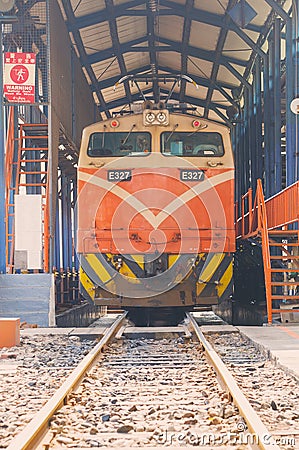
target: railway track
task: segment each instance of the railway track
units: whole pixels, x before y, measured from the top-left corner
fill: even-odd
[[[38,414],[8,446],[8,450],[80,448],[140,448],[153,449],[166,447],[170,449],[192,447],[214,449],[244,448],[278,449],[279,447],[238,386],[234,378],[211,345],[205,338],[191,314],[187,318],[188,326],[159,340],[154,338],[122,339],[126,329],[124,322],[126,314],[122,314],[107,331],[101,340],[83,360]],[[119,340],[111,342],[115,335]]]

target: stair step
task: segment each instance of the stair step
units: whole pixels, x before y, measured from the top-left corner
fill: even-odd
[[[297,300],[299,299],[299,295],[286,295],[282,294],[280,295],[271,295],[271,297],[272,301],[277,300],[289,299],[293,300]]]
[[[48,162],[48,159],[20,159],[19,162],[20,163],[38,162]]]
[[[298,313],[299,311],[299,309],[272,309],[272,313]]]
[[[286,247],[290,246],[297,247],[299,246],[299,243],[298,242],[292,243],[271,243],[270,241],[269,246],[282,247]]]
[[[18,149],[22,152],[31,151],[47,151],[49,150],[48,147],[21,147]]]
[[[299,231],[297,230],[268,230],[269,237],[271,235],[288,236],[292,235],[294,236],[298,235]]]
[[[18,187],[19,186],[32,187],[45,187],[48,185],[45,183],[19,183]]]
[[[299,255],[282,255],[278,256],[270,256],[270,259],[273,260],[299,260]]]
[[[294,281],[295,282],[288,281],[290,282],[279,282],[271,281],[271,286],[283,286],[281,287],[288,286],[297,286],[299,283]]]
[[[298,268],[294,269],[296,268],[282,268],[276,269],[270,268],[271,272],[275,273],[286,272],[298,272],[299,274],[299,270]]]
[[[24,175],[44,175],[48,173],[47,171],[22,171],[21,174]]]

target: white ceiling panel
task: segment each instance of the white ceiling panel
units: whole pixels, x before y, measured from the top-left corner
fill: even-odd
[[[168,67],[172,69],[176,72],[179,72],[181,67],[181,56],[179,53],[172,51],[168,52],[162,52],[158,54],[158,59],[159,65],[160,65],[164,67]]]
[[[189,42],[190,46],[192,46],[207,50],[214,50],[217,43],[218,37],[221,29],[210,25],[198,22],[192,21],[191,31],[190,36]]]
[[[213,66],[212,62],[197,58],[193,57],[188,57],[188,64],[187,68],[188,70],[188,74],[192,76],[193,75],[201,77],[208,79],[210,78]]]
[[[132,17],[124,16],[117,19],[117,26],[119,41],[122,44],[141,37],[145,36],[146,24],[146,17]]]
[[[208,93],[208,88],[207,88],[203,86],[199,86],[197,89],[193,84],[187,83],[186,86],[186,95],[190,97],[195,97],[203,100],[206,99],[207,91]]]
[[[92,68],[98,81],[102,81],[108,79],[112,77],[116,74],[120,72],[119,65],[116,57],[111,58],[92,65]]]
[[[135,53],[131,52],[132,53],[127,53],[123,55],[124,57],[126,68],[128,72],[133,71],[139,67],[143,67],[144,66],[149,65],[149,54],[146,52],[139,52]]]
[[[75,0],[71,0],[73,11],[76,17],[79,17],[95,13],[105,9],[106,5],[104,0],[81,0],[83,1]]]
[[[181,42],[182,38],[184,22],[184,19],[178,16],[172,16],[168,15],[170,16],[160,16],[159,20],[155,29],[159,31],[159,36],[178,42]],[[175,33],[172,31],[176,30],[176,32]]]
[[[217,78],[217,81],[220,85],[221,83],[222,82],[229,83],[236,86],[240,85],[240,82],[236,76],[231,73],[226,67],[220,65]]]
[[[106,22],[100,24],[89,27],[84,28],[80,30],[81,37],[87,54],[89,55],[99,51],[107,49],[112,47],[112,40],[110,34],[109,24]]]
[[[209,12],[217,14],[223,14],[227,8],[228,4],[228,0],[215,1],[209,0],[195,0],[194,5],[195,8],[203,10]]]

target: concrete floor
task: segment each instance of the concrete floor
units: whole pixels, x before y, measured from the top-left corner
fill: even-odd
[[[251,326],[239,326],[236,328],[259,346],[268,351],[272,358],[280,365],[299,380],[299,323],[286,326],[265,326],[261,327]]]

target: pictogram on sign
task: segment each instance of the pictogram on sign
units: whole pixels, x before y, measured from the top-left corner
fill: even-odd
[[[6,52],[4,58],[4,95],[8,101],[19,103],[35,103],[35,73],[36,55],[33,53],[12,53]]]

